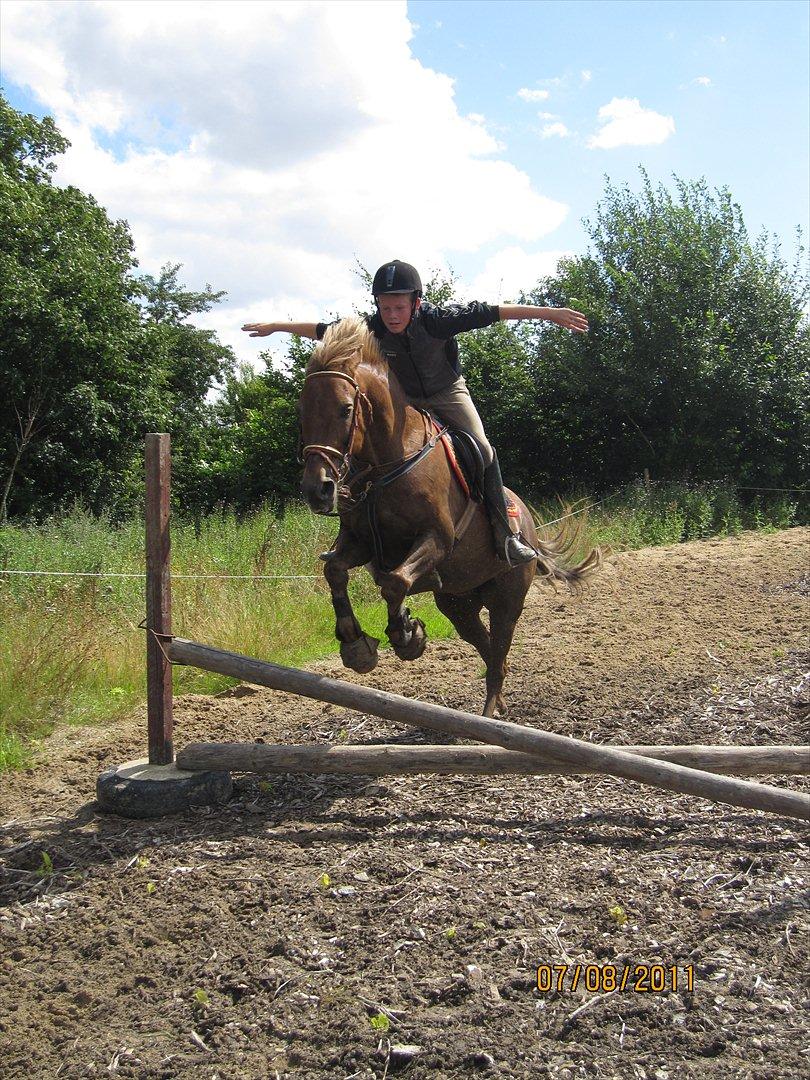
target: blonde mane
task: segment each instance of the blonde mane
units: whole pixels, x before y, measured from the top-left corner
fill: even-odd
[[[361,362],[383,368],[383,359],[374,335],[363,318],[353,317],[343,319],[327,328],[322,342],[316,349],[307,365],[306,374],[323,370],[341,370],[351,375]]]

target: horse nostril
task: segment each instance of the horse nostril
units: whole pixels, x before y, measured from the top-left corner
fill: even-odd
[[[335,482],[331,479],[325,479],[322,484],[321,491],[322,498],[325,500],[330,501],[334,498],[335,490]]]

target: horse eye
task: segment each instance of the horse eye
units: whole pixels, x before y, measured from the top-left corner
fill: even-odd
[[[342,406],[341,415],[348,417],[352,414],[353,407],[351,403],[347,403]]]

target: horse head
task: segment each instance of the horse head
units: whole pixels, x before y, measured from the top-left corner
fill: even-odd
[[[364,385],[368,380],[362,364],[365,357],[375,359],[380,355],[363,319],[348,319],[328,328],[323,342],[308,365],[299,406],[301,426],[301,454],[303,461],[302,493],[314,513],[327,514],[336,512],[340,490],[349,472],[353,460],[362,460],[373,410]]]

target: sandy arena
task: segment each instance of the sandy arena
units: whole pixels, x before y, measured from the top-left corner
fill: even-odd
[[[108,1077],[261,1080],[276,1078],[468,1077],[787,1078],[809,1073],[810,833],[803,822],[691,799],[608,777],[242,777],[228,806],[142,823],[99,815],[94,806],[94,782],[101,769],[145,753],[145,718],[140,714],[111,730],[69,729],[48,740],[38,768],[0,780],[0,1074],[9,1079]],[[616,556],[579,601],[544,586],[533,589],[516,637],[506,689],[510,720],[592,740],[615,743],[793,744],[810,742],[809,528],[639,551]],[[176,701],[176,740],[311,742],[438,741],[362,714],[270,691],[240,686],[213,698],[187,696]],[[481,660],[460,641],[439,641],[415,664],[403,664],[387,650],[371,676],[350,676],[334,659],[316,665],[324,673],[462,709],[480,711],[484,696]],[[659,991],[573,984],[578,965],[662,967],[666,984]],[[537,990],[539,965],[560,965],[561,988]],[[810,777],[761,777],[766,782],[810,792]],[[45,851],[53,871],[41,873]]]

